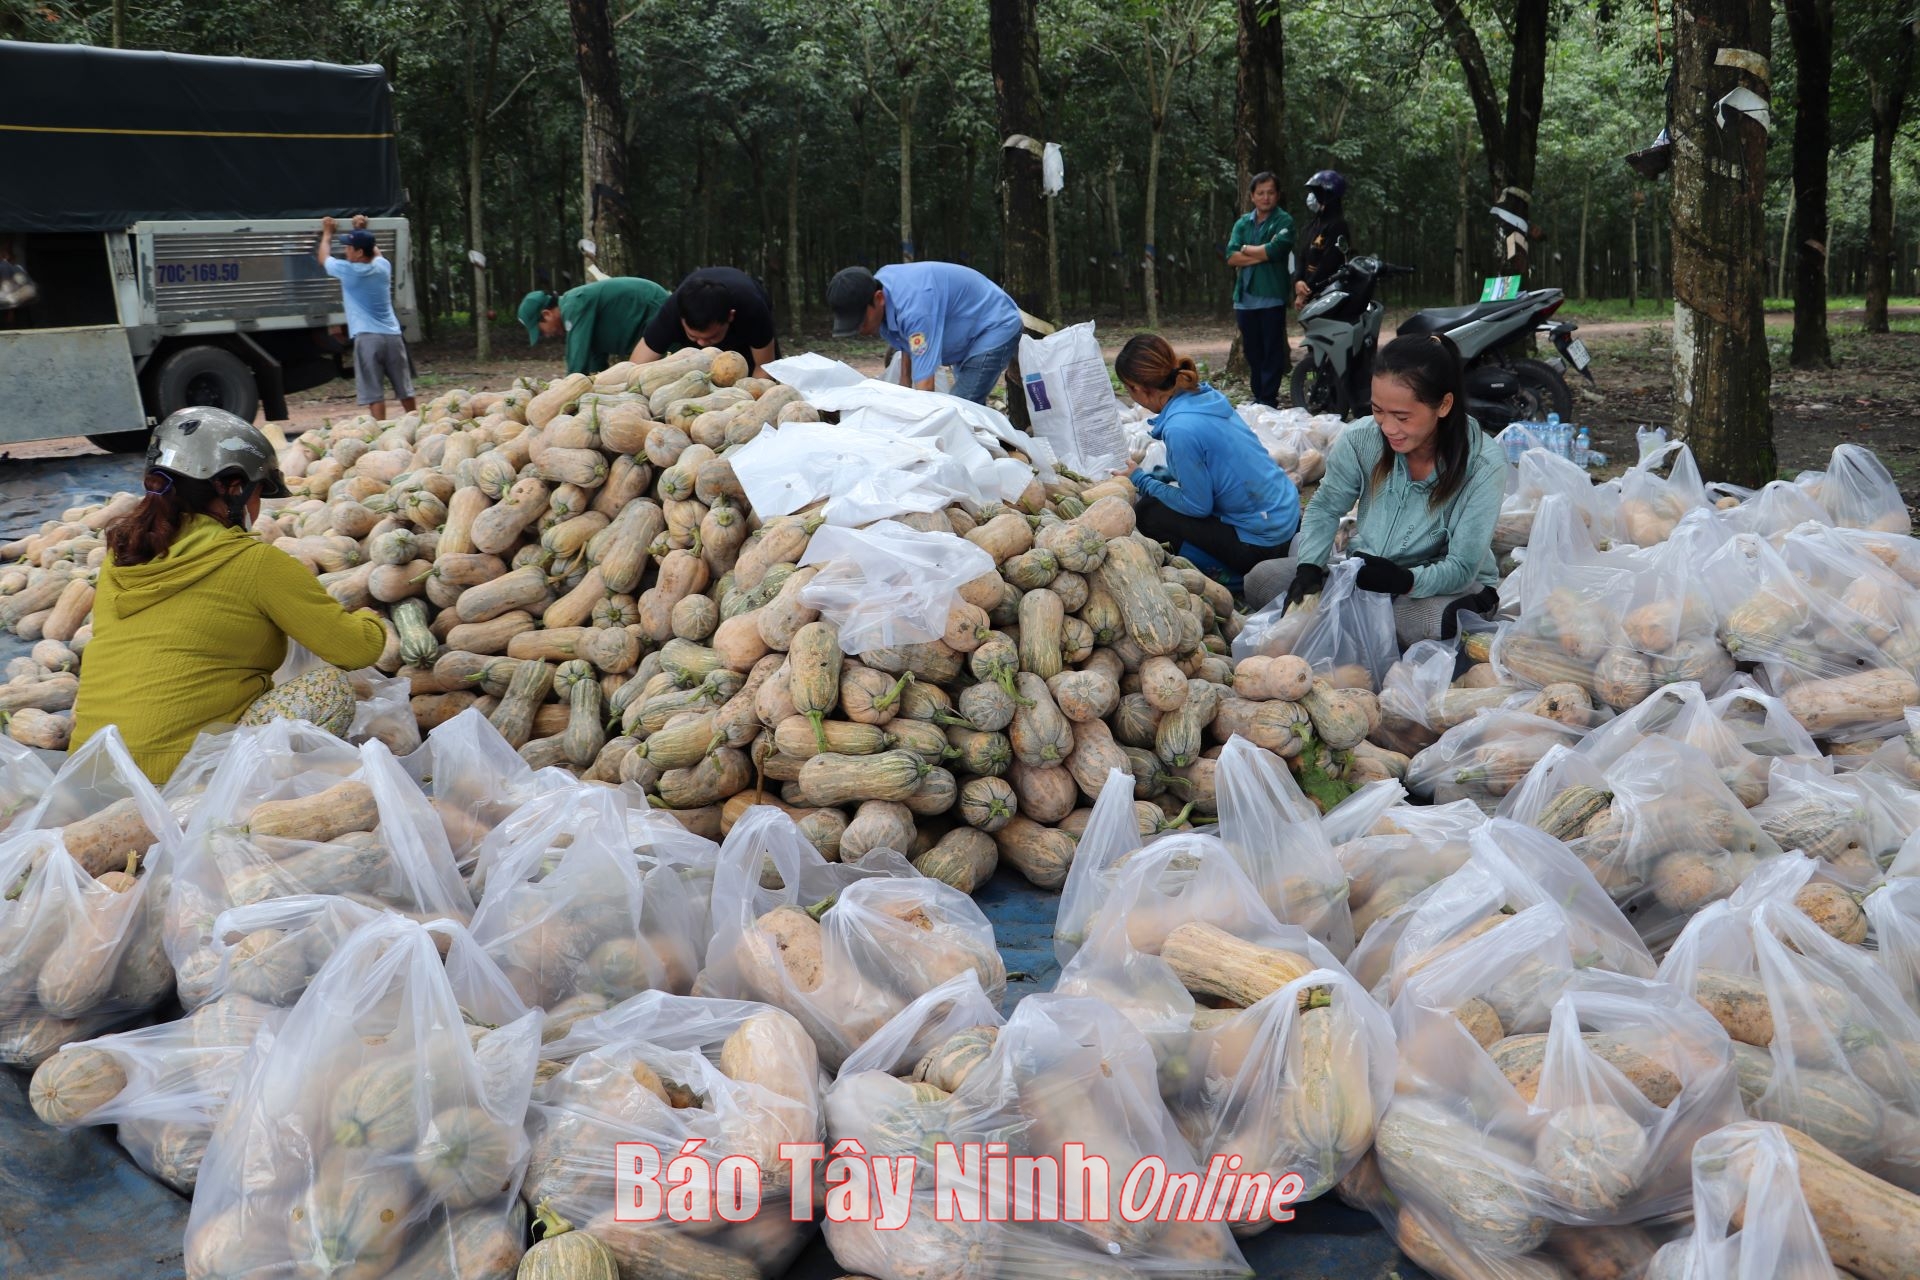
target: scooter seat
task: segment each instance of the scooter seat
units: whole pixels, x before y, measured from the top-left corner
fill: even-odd
[[[1504,300],[1453,307],[1433,308],[1421,311],[1402,322],[1395,332],[1399,336],[1421,335],[1443,332],[1469,322],[1495,317],[1512,310],[1521,299],[1510,298]]]

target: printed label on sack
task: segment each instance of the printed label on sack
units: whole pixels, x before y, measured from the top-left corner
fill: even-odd
[[[1045,375],[1033,374],[1025,377],[1025,388],[1031,412],[1049,412],[1053,407],[1052,402],[1047,392]]]
[[[917,1207],[943,1222],[1123,1222],[1260,1224],[1290,1222],[1306,1184],[1299,1173],[1244,1173],[1240,1155],[1213,1155],[1203,1171],[1175,1171],[1159,1156],[1146,1156],[1117,1179],[1104,1156],[1088,1155],[1083,1144],[1065,1143],[1059,1155],[1012,1155],[1006,1143],[937,1143],[933,1149],[930,1193],[917,1156],[869,1156],[860,1142],[848,1138],[833,1145],[783,1143],[778,1150],[787,1172],[765,1183],[758,1163],[742,1155],[713,1159],[699,1150],[707,1140],[694,1137],[667,1159],[653,1143],[616,1143],[615,1220],[623,1222],[744,1222],[760,1212],[762,1185],[791,1187],[790,1216],[795,1223],[816,1220],[815,1183],[824,1188],[824,1217],[833,1222],[870,1222],[883,1231],[904,1227]]]

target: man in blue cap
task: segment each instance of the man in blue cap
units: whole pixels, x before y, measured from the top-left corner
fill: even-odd
[[[400,324],[392,306],[392,265],[379,250],[374,233],[366,228],[366,217],[361,215],[354,218],[354,228],[344,235],[345,259],[331,256],[331,241],[338,225],[332,217],[324,218],[316,257],[324,272],[340,280],[349,336],[353,344],[357,401],[377,422],[385,417],[384,383],[390,382],[405,411],[416,409],[410,359]]]
[[[826,291],[836,337],[879,335],[902,356],[902,385],[933,391],[937,367],[945,364],[954,370],[953,395],[982,404],[1017,355],[1023,324],[1020,311],[1012,297],[979,272],[958,264],[931,261],[888,265],[873,273],[862,267],[849,267],[834,275]],[[1009,399],[1018,392],[1009,380]]]

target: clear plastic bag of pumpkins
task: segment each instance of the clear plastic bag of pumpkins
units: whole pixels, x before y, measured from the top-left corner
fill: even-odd
[[[545,1047],[529,1125],[532,1151],[523,1198],[597,1238],[617,1259],[623,1276],[719,1276],[734,1280],[783,1275],[812,1232],[813,1185],[796,1201],[792,1162],[781,1154],[782,1145],[818,1143],[821,1138],[823,1077],[811,1039],[791,1015],[761,1003],[684,997],[653,990],[575,1024]],[[619,1197],[612,1154],[616,1143],[645,1144],[658,1153],[660,1174],[691,1142],[713,1176],[716,1203],[731,1206],[704,1221],[674,1222],[658,1198],[654,1217],[614,1211]]]
[[[228,996],[286,1009],[295,1004],[319,971],[351,934],[383,913],[380,907],[338,895],[302,895],[272,899],[227,909],[216,917],[209,944],[217,962],[210,988],[216,1003]]]
[[[1767,685],[1812,737],[1835,742],[1881,736],[1903,724],[1906,707],[1920,701],[1912,672],[1920,662],[1920,597],[1901,577],[1838,530],[1805,525],[1784,537],[1778,548],[1751,534],[1738,535],[1700,565],[1701,581],[1716,613],[1720,641],[1737,662],[1759,666]]]
[[[179,839],[171,814],[126,751],[117,731],[109,727],[74,753],[0,848],[0,1063],[34,1068],[64,1043],[89,1038],[159,1003],[173,983],[162,944],[163,901]]]
[[[469,708],[432,728],[426,741],[426,789],[456,861],[463,871],[470,871],[487,836],[523,804],[539,795],[569,783],[572,777],[556,767],[534,771],[479,710]]]
[[[285,1011],[238,997],[230,1003],[209,1005],[183,1019],[70,1044],[39,1065],[29,1089],[30,1100],[41,1121],[64,1130],[83,1126],[118,1125],[117,1138],[139,1167],[183,1195],[192,1196],[206,1147],[263,1029],[270,1033]]]
[[[24,812],[33,806],[51,783],[53,775],[34,750],[7,738],[0,738],[0,833],[5,833]]]
[[[467,919],[473,909],[442,830],[425,796],[384,746],[374,741],[355,748],[307,724],[280,720],[239,735],[218,770],[184,840],[168,909],[168,952],[178,975],[181,1000],[190,1009],[209,997],[219,958],[212,948],[214,918],[227,908],[301,894],[349,895],[425,919]]]
[[[1756,869],[1781,852],[1780,843],[1725,785],[1712,759],[1679,740],[1656,736],[1645,738],[1617,759],[1606,772],[1605,803],[1595,810],[1569,845],[1652,947],[1665,948],[1700,908],[1731,895]]]
[[[494,834],[515,833],[497,855],[490,837],[476,872],[475,885],[485,884],[470,927],[529,1005],[553,1010],[576,998],[599,999],[602,1008],[648,989],[687,994],[697,975],[706,944],[704,914],[673,867],[636,857],[628,837],[626,798],[616,789],[577,783],[534,800]]]
[[[1267,912],[1234,857],[1211,836],[1165,837],[1132,855],[1089,924],[1086,941],[1065,965],[1056,988],[1062,994],[1099,999],[1125,1015],[1153,1047],[1161,1093],[1196,1153],[1236,1156],[1247,1176],[1300,1174],[1303,1200],[1329,1191],[1369,1146],[1374,1122],[1392,1090],[1394,1040],[1383,1010],[1316,939]],[[1271,1221],[1243,1224],[1245,1235],[1271,1226]]]
[[[1700,911],[1663,961],[1661,977],[1693,995],[1732,1037],[1740,1087],[1749,1115],[1797,1127],[1843,1160],[1901,1186],[1920,1187],[1920,1071],[1920,1016],[1904,1001],[1899,985],[1857,940],[1861,935],[1861,907],[1842,887],[1820,879],[1816,862],[1796,854],[1774,860],[1730,899]]]
[[[194,1280],[303,1274],[418,1279],[449,1274],[481,1280],[509,1280],[524,1249],[525,1211],[517,1195],[529,1148],[524,1127],[539,1045],[540,1014],[528,1010],[460,926],[443,922],[427,927],[389,913],[360,929],[337,951],[235,1092],[202,1162],[184,1247],[186,1274]],[[435,932],[447,935],[444,964]]]
[[[971,897],[944,883],[918,874],[904,858],[889,848],[870,851],[857,866],[826,862],[783,811],[764,805],[749,810],[733,827],[721,849],[712,899],[713,934],[695,994],[764,1001],[795,1015],[813,1038],[830,1070],[911,1000],[963,970],[972,969],[996,999],[1007,981],[991,926]]]
[[[1920,1013],[1920,863],[1909,867],[1898,861],[1884,883],[1864,896],[1861,907],[1869,923],[1869,932],[1875,943],[1874,956],[1912,1010]]]
[[[1169,1175],[1197,1174],[1202,1166],[1159,1097],[1154,1053],[1131,1023],[1104,1002],[1051,993],[1027,997],[997,1033],[960,1031],[915,1081],[878,1069],[841,1073],[827,1099],[828,1144],[856,1138],[870,1154],[917,1155],[928,1177],[916,1180],[910,1211],[898,1230],[875,1222],[827,1222],[826,1239],[841,1267],[880,1280],[956,1280],[989,1275],[1011,1280],[1179,1275],[1203,1280],[1245,1276],[1249,1271],[1224,1223],[1128,1222],[1118,1203],[1128,1173],[1149,1155],[1161,1159]],[[1097,1205],[1069,1220],[1024,1222],[940,1220],[931,1174],[937,1143],[1007,1142],[1011,1155],[1061,1158],[1065,1143],[1079,1143],[1110,1170],[1104,1220],[1093,1220]],[[985,1190],[983,1179],[947,1179],[963,1200]]]
[[[1486,934],[1507,931],[1529,911],[1539,907],[1566,923],[1578,965],[1650,978],[1656,967],[1639,934],[1565,845],[1532,828],[1497,819],[1468,836],[1470,856],[1461,867],[1374,925],[1348,962],[1348,969],[1385,1003],[1392,1001],[1414,975],[1464,944]],[[1551,973],[1543,970],[1517,970],[1504,976],[1503,1002],[1541,1017],[1553,998]]]
[[[1649,1280],[1825,1280],[1837,1274],[1827,1245],[1805,1195],[1799,1157],[1786,1129],[1771,1123],[1742,1120],[1705,1137],[1694,1147],[1689,1162],[1694,1211],[1692,1230],[1658,1249],[1639,1264]]]

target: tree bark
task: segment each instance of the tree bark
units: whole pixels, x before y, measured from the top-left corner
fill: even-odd
[[[1120,163],[1118,155],[1110,156],[1105,175],[1105,207],[1111,256],[1110,267],[1119,274],[1120,312],[1125,318],[1131,271],[1125,252],[1119,219],[1117,195],[1117,175]]]
[[[1157,112],[1151,126],[1146,183],[1144,194],[1143,235],[1144,254],[1142,263],[1145,322],[1149,331],[1158,328],[1157,268],[1158,247],[1156,240],[1157,198],[1157,184],[1163,133],[1163,122]]]
[[[1592,179],[1589,173],[1583,187],[1576,267],[1577,271],[1576,284],[1578,299],[1584,301],[1588,296],[1588,235]]]
[[[630,273],[627,218],[628,198],[627,154],[623,134],[623,96],[607,0],[567,0],[584,110],[583,127],[582,223],[596,250],[593,261],[605,274],[618,276]]]
[[[1765,264],[1764,194],[1767,133],[1758,121],[1728,108],[1718,121],[1714,104],[1738,87],[1766,99],[1770,89],[1763,70],[1771,52],[1770,0],[1677,0],[1673,132],[1675,143],[1672,186],[1674,427],[1690,446],[1704,474],[1756,489],[1776,477],[1769,398],[1770,364],[1764,326]],[[1728,51],[1744,51],[1749,57],[1725,58]]]
[[[113,0],[111,11],[111,31],[110,35],[111,47],[117,49],[123,47],[124,22],[126,9],[126,0]]]
[[[1516,0],[1512,33],[1513,52],[1510,64],[1504,114],[1482,46],[1458,0],[1430,0],[1460,62],[1483,139],[1493,204],[1528,221],[1545,79],[1547,40],[1551,16],[1549,0]],[[1505,264],[1506,274],[1526,274],[1529,258],[1528,239],[1510,239],[1513,228],[1499,224],[1496,261]]]
[[[1791,253],[1790,237],[1795,215],[1795,189],[1790,181],[1789,199],[1783,218],[1779,252],[1775,265],[1776,281],[1773,297],[1787,297],[1786,272]]]
[[[1827,175],[1830,146],[1830,86],[1832,70],[1834,14],[1831,0],[1785,0],[1786,21],[1795,57],[1795,124],[1792,144],[1794,201],[1791,217],[1799,232],[1794,243],[1794,320],[1790,362],[1796,368],[1822,367],[1832,363],[1827,328],[1826,256],[1828,236]]]
[[[913,116],[913,94],[903,88],[901,93],[897,119],[899,146],[899,231],[901,262],[915,261],[915,247],[913,237],[912,178]]]
[[[1629,310],[1636,310],[1639,299],[1639,281],[1640,263],[1638,237],[1638,224],[1644,196],[1643,192],[1635,189],[1630,205],[1630,234],[1628,276]]]
[[[1888,302],[1892,284],[1894,217],[1891,187],[1892,154],[1912,79],[1918,21],[1902,22],[1888,66],[1877,74],[1869,68],[1869,108],[1873,131],[1866,295],[1866,328],[1869,333],[1889,333]]]
[[[805,139],[804,132],[795,135],[790,144],[788,160],[785,245],[783,254],[788,294],[787,326],[790,332],[798,333],[805,313],[806,293],[802,268],[800,244],[800,158]]]
[[[1002,237],[1005,266],[1001,284],[1021,307],[1031,312],[1042,311],[1048,283],[1048,210],[1045,206],[1041,156],[1021,146],[999,146],[1003,218]],[[1044,143],[1040,88],[1037,0],[989,0],[989,25],[991,65],[1001,141],[1018,134]]]
[[[1251,208],[1248,186],[1254,172],[1271,171],[1279,175],[1282,193],[1292,189],[1287,179],[1287,146],[1284,74],[1284,32],[1278,0],[1237,0],[1238,22],[1235,97],[1235,150],[1241,211]]]
[[[1458,184],[1454,255],[1454,305],[1464,305],[1467,300],[1467,283],[1470,249],[1469,198],[1469,180],[1471,152],[1464,126],[1456,123],[1455,135],[1458,152]]]
[[[1549,0],[1518,0],[1515,17],[1513,54],[1510,67],[1504,136],[1506,184],[1496,194],[1497,205],[1529,221],[1538,147],[1538,132],[1543,100],[1550,11]],[[1510,274],[1526,275],[1530,257],[1530,239],[1509,259]]]

